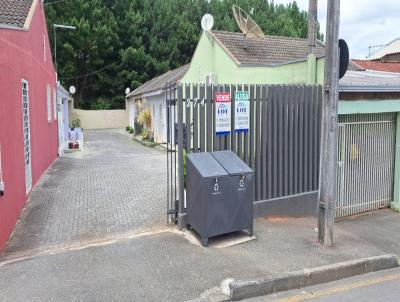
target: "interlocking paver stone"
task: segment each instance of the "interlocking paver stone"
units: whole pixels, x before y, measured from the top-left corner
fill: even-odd
[[[94,130],[85,132],[84,152],[69,154],[58,159],[54,164],[42,177],[33,191],[4,253],[5,257],[13,255],[83,244],[87,242],[111,238],[123,233],[132,233],[159,228],[166,225],[166,153],[158,149],[146,147],[134,141],[122,130]]]

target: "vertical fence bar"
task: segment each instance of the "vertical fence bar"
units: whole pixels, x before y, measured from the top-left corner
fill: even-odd
[[[255,87],[254,85],[250,85],[250,101],[249,99],[250,105],[250,116],[249,143],[250,144],[249,149],[250,165],[253,170],[255,167],[255,158],[254,154],[255,146],[254,147],[255,139],[255,124],[254,126],[255,120]]]
[[[314,86],[309,86],[309,117],[308,122],[309,126],[309,141],[308,164],[308,186],[307,190],[312,192],[313,186],[313,149],[315,137],[315,129],[313,128],[314,110],[314,101],[315,103],[314,94]]]
[[[316,161],[317,157],[318,159],[319,147],[319,134],[318,127],[319,129],[318,118],[319,120],[318,113],[318,108],[320,100],[319,99],[319,93],[318,95],[319,86],[317,86],[313,88],[314,101],[313,104],[314,117],[313,118],[314,138],[313,143],[314,141],[313,148],[313,157],[312,161],[313,167],[313,190],[318,190],[318,164]]]
[[[308,165],[309,141],[309,135],[310,137],[309,128],[309,109],[310,91],[309,86],[305,86],[304,89],[304,104],[303,102],[304,110],[303,109],[304,117],[304,124],[303,122],[304,130],[304,136],[303,134],[304,142],[303,164],[303,192],[307,192],[308,190],[308,172],[309,174]]]
[[[303,190],[304,182],[304,130],[304,86],[300,86],[299,105],[299,125],[298,129],[299,135],[299,151],[298,155],[299,173],[299,185],[298,189],[299,189],[298,193],[301,193],[305,191]]]
[[[178,142],[178,137],[174,136],[173,145],[174,143],[173,162],[173,173],[174,187],[173,185],[174,191],[173,203],[172,207],[174,210],[178,210],[177,207],[179,208],[179,201],[178,193],[179,195],[179,190],[178,186],[179,184],[178,180],[179,174],[177,175],[179,167],[179,154],[177,160],[177,155],[178,147],[176,142]],[[174,83],[174,87],[172,91],[173,105],[173,118],[174,126],[174,128],[176,123],[179,127],[177,115],[177,106],[178,94],[177,90],[178,88]],[[177,217],[176,213],[174,214],[175,218],[175,223],[176,221],[176,217]],[[177,127],[177,132],[176,134],[178,135],[179,130]],[[183,93],[181,89],[181,97]],[[174,130],[174,134],[175,136],[175,132]],[[178,203],[178,205],[175,204]]]
[[[223,142],[225,138],[225,135],[217,135],[217,150],[223,150]],[[216,87],[216,92],[223,92],[223,85],[218,84]]]
[[[199,85],[195,84],[192,87],[193,103],[192,113],[193,111],[193,152],[197,152],[199,151],[198,138],[198,111],[199,105],[198,90],[198,86]]]
[[[192,149],[191,146],[192,141],[191,134],[192,129],[191,124],[191,102],[190,89],[190,85],[186,83],[185,88],[185,97],[186,101],[185,106],[185,118],[186,138],[186,154],[190,153]]]
[[[175,224],[174,215],[172,211],[174,207],[176,192],[175,177],[176,167],[176,163],[174,160],[176,144],[175,143],[175,128],[174,111],[175,101],[173,93],[174,86],[169,82],[169,130],[170,128],[169,135],[169,142],[170,146],[169,159],[169,164],[170,168],[169,172],[170,176],[169,178],[170,182],[169,209],[169,214],[170,222]]]
[[[167,133],[167,224],[171,223],[170,222],[170,200],[169,196],[170,192],[170,165],[169,161],[170,145],[169,146],[170,139],[169,134],[170,136],[169,117],[169,109],[170,105],[169,100],[169,87],[167,82],[165,88],[166,94],[165,92],[166,97],[165,99],[166,103]]]
[[[293,132],[294,136],[294,152],[293,150],[294,155],[293,160],[293,193],[295,194],[299,193],[299,138],[299,108],[300,104],[299,99],[300,91],[299,86],[296,85],[294,91],[294,106],[293,110],[294,116],[293,122],[294,126]]]
[[[231,136],[234,135],[234,125],[232,119],[231,121],[231,133],[222,137],[221,148],[222,150],[226,150],[230,149],[230,144]],[[223,91],[226,92],[230,93],[231,100],[235,97],[233,96],[235,95],[231,94],[231,85],[225,84],[223,87]],[[231,111],[235,110],[234,109],[231,105]]]
[[[178,173],[179,181],[178,179],[179,189],[179,195],[178,193],[179,199],[178,222],[181,229],[185,227],[185,221],[183,221],[184,205],[184,170],[183,147],[183,97],[182,99],[183,91],[182,86],[180,83],[177,88],[178,89],[177,93],[178,99]]]
[[[207,136],[207,152],[213,151],[212,150],[212,139],[213,135],[212,128],[212,124],[213,119],[214,119],[212,110],[213,102],[212,87],[211,85],[207,85],[207,90],[206,115]]]
[[[262,190],[262,199],[266,199],[267,197],[267,154],[266,150],[267,144],[267,108],[268,100],[267,96],[268,92],[268,86],[263,84],[262,89],[262,101],[261,112],[262,110],[261,119],[261,152],[262,156],[261,161],[261,168],[262,174],[261,172]]]
[[[261,150],[260,146],[261,142],[260,136],[261,128],[261,94],[261,87],[260,85],[256,85],[256,110],[255,108],[256,124],[255,139],[256,151],[255,155],[256,161],[256,167],[255,165],[256,173],[256,200],[261,200]]]
[[[243,157],[244,155],[244,160],[246,163],[246,164],[250,166],[249,148],[249,133],[250,129],[246,130],[243,135],[243,140],[244,148],[243,146],[244,152]],[[249,92],[249,85],[245,85],[244,88],[245,91]],[[250,118],[250,112],[249,113],[249,120]],[[250,106],[249,105],[249,109],[250,111]],[[251,101],[249,100],[248,100],[249,102]]]
[[[287,196],[289,189],[289,177],[290,179],[289,170],[289,116],[288,118],[289,112],[290,87],[286,85],[283,88],[283,125],[284,123],[283,132],[283,182],[283,196]]]
[[[284,169],[283,166],[283,158],[284,160],[283,151],[284,153],[283,144],[284,139],[283,132],[284,125],[283,122],[284,118],[283,117],[284,112],[283,108],[284,104],[283,99],[284,101],[284,88],[282,85],[278,85],[278,101],[277,103],[278,107],[277,126],[278,124],[277,133],[277,141],[278,147],[277,160],[278,164],[277,175],[277,196],[280,197],[283,195],[283,187],[284,183],[283,174]]]
[[[200,138],[200,150],[201,152],[205,152],[205,122],[206,124],[205,117],[205,88],[204,84],[201,84],[199,88],[200,89],[199,98],[199,103],[198,105],[200,109],[200,119],[199,123],[200,131],[199,130]]]
[[[213,123],[213,151],[218,151],[218,141],[219,139],[217,135],[216,134],[216,108],[217,110],[216,103],[216,94],[218,91],[218,86],[216,85],[214,85],[212,89],[213,105],[212,104],[213,111],[213,115],[212,119]]]
[[[288,158],[289,156],[288,165],[288,187],[287,194],[292,195],[294,194],[293,187],[293,180],[294,176],[293,169],[294,146],[293,142],[294,138],[293,132],[294,112],[294,101],[293,103],[294,95],[294,87],[295,86],[291,85],[287,88],[289,89],[288,98]]]
[[[235,131],[235,125],[234,127],[235,121],[235,93],[237,90],[237,89],[236,85],[231,85],[231,99],[232,103],[231,112],[231,131],[230,142],[231,150],[237,154],[238,154],[237,145],[237,135]]]
[[[267,132],[267,143],[266,141],[267,147],[267,183],[265,184],[267,188],[267,199],[272,198],[273,190],[273,122],[274,102],[273,98],[275,97],[276,90],[276,86],[269,86],[267,93],[268,94],[267,99],[268,99],[267,104],[267,128],[263,130]]]
[[[321,144],[321,140],[322,114],[322,85],[319,85],[318,88],[318,128],[317,126],[318,134],[318,146],[322,145]],[[320,171],[318,167],[317,172],[317,184],[319,190],[319,181]],[[317,154],[317,161],[319,167],[320,159],[320,151],[318,151]]]
[[[272,102],[272,109],[273,107],[272,116],[272,133],[271,140],[273,148],[272,151],[272,163],[273,161],[272,169],[273,173],[272,174],[272,197],[273,198],[278,196],[278,140],[278,130],[279,126],[278,121],[279,120],[278,115],[279,111],[278,110],[278,100],[279,88],[276,84],[274,87],[274,92]]]

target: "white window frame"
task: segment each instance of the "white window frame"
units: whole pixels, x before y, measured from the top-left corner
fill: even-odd
[[[31,164],[32,159],[30,138],[30,123],[29,100],[29,84],[27,80],[21,79],[22,97],[22,103],[23,129],[24,151],[24,160],[25,176],[26,194],[28,194],[32,187],[32,162]],[[26,96],[26,100],[27,108],[24,108],[24,85],[25,83]],[[25,116],[27,117],[27,120],[24,120]],[[28,129],[27,133],[26,133],[25,129]],[[26,110],[26,116],[24,111],[24,110]]]
[[[51,88],[49,84],[47,84],[47,119],[49,123],[52,121],[52,113],[51,96]]]

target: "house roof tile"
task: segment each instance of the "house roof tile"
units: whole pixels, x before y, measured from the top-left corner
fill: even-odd
[[[30,10],[34,1],[35,0],[0,0],[0,25],[4,25],[12,27],[23,28],[24,26]]]
[[[353,60],[356,64],[368,70],[382,71],[387,72],[396,72],[400,73],[400,62],[382,62],[379,60]]]
[[[365,71],[365,68],[361,66],[354,62],[354,60],[350,60],[347,71]]]
[[[212,37],[213,35],[240,65],[279,65],[307,59],[308,51],[308,40],[301,38],[293,38],[276,36],[254,37],[246,37],[246,35],[242,33],[222,31],[211,31]],[[325,48],[324,44],[317,40],[316,53],[316,57],[323,57],[325,54]]]
[[[142,85],[135,89],[134,91],[127,95],[127,97],[135,96],[138,95],[158,90],[163,88],[166,84],[166,83],[173,82],[178,82],[186,73],[190,65],[191,64],[187,64],[173,70],[171,70],[146,82]]]

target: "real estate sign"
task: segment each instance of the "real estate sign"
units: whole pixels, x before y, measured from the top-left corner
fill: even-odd
[[[243,132],[248,131],[249,127],[249,116],[250,110],[249,97],[249,93],[246,91],[237,91],[235,94],[235,131],[238,132]]]
[[[225,135],[230,133],[231,129],[231,102],[230,93],[225,92],[215,93],[215,131],[217,135]]]

